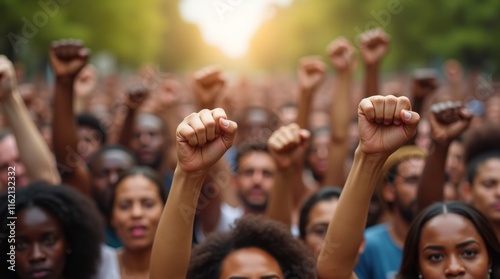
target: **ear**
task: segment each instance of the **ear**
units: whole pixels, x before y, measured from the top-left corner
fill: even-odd
[[[466,203],[471,204],[472,200],[472,185],[468,182],[464,182],[461,187],[460,191],[462,192],[460,193]]]
[[[382,186],[382,195],[383,197],[386,202],[394,202],[395,200],[395,190],[393,185],[389,183],[385,182]]]

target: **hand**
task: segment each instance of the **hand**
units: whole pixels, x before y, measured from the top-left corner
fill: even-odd
[[[6,100],[12,96],[12,92],[16,90],[17,86],[14,67],[12,63],[6,56],[0,55],[0,101]]]
[[[436,71],[432,69],[419,69],[414,72],[413,77],[413,93],[415,98],[423,98],[435,92],[438,86],[437,75]]]
[[[127,91],[127,99],[126,104],[128,108],[132,110],[136,109],[142,105],[148,98],[149,94],[149,89],[142,83],[136,82],[128,86]]]
[[[209,170],[211,166],[217,162],[232,145],[237,130],[237,126],[236,122],[228,120],[224,110],[218,108],[213,110],[204,109],[197,113],[193,113],[186,117],[179,125],[176,132],[178,164],[178,168],[184,172],[195,173],[203,173]]]
[[[301,129],[297,124],[293,123],[287,126],[284,126],[275,131],[268,140],[268,147],[277,164],[278,168],[283,169],[288,168],[302,159],[304,153],[307,147],[307,142],[310,136],[309,130]]]
[[[50,62],[57,78],[66,77],[72,78],[74,79],[85,66],[87,62],[90,52],[88,49],[84,48],[82,43],[78,41],[74,40],[61,40],[53,43],[49,54]]]
[[[369,30],[361,34],[359,37],[360,44],[362,56],[364,60],[367,65],[371,65],[378,64],[386,53],[387,53],[389,44],[389,39],[386,33],[380,28]]]
[[[307,91],[313,90],[318,87],[318,86],[323,79],[325,74],[325,64],[317,57],[306,57],[301,59],[299,63],[298,76],[300,88],[301,88]]]
[[[463,133],[468,127],[472,118],[472,113],[464,107],[461,102],[446,101],[433,104],[430,109],[431,109],[429,120],[431,128],[431,137],[435,143],[449,143],[456,137]]]
[[[361,101],[358,108],[358,122],[360,142],[359,147],[364,154],[379,154],[384,156],[388,156],[393,152],[403,145],[416,134],[417,127],[420,117],[418,113],[411,111],[411,105],[409,99],[405,97],[397,97],[389,95],[390,96],[372,96]]]
[[[169,78],[165,78],[155,92],[157,93],[154,95],[159,103],[163,109],[170,107],[178,102],[180,96],[181,84],[177,81],[173,79]]]
[[[345,37],[340,37],[331,42],[327,48],[327,52],[331,62],[334,68],[339,72],[343,72],[348,70],[353,71],[356,66],[356,61],[354,55],[354,48]]]
[[[75,81],[74,88],[76,96],[80,98],[84,98],[90,95],[95,88],[97,84],[97,71],[95,67],[89,64],[84,67],[77,76]]]
[[[216,66],[208,66],[197,71],[194,75],[194,90],[197,98],[200,104],[204,108],[213,108],[216,99],[224,87],[225,83],[225,79],[222,75],[220,68]]]

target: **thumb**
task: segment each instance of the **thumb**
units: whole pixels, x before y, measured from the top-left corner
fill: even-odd
[[[222,118],[220,118],[219,121],[219,126],[222,132],[221,137],[222,141],[228,150],[232,145],[237,131],[237,123],[233,121]]]
[[[403,109],[400,113],[401,120],[403,121],[404,127],[406,133],[409,137],[413,137],[416,133],[418,124],[420,119],[420,115],[416,112]]]
[[[301,129],[299,132],[299,137],[300,135],[301,142],[306,141],[310,138],[311,132],[306,129]]]

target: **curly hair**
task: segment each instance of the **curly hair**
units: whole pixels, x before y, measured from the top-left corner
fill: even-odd
[[[239,249],[254,247],[259,248],[267,252],[276,259],[280,266],[285,278],[316,278],[316,261],[302,242],[294,238],[290,233],[285,226],[277,222],[262,217],[250,215],[242,218],[238,221],[235,228],[230,232],[213,234],[209,237],[201,244],[195,247],[192,252],[187,278],[192,279],[215,279],[219,278],[223,261],[230,253]]]
[[[492,278],[500,278],[500,246],[493,228],[489,221],[478,211],[473,207],[461,202],[455,202],[436,203],[428,207],[416,217],[411,226],[405,241],[401,266],[397,279],[419,279],[419,248],[422,229],[426,223],[435,217],[447,213],[456,214],[465,218],[471,222],[485,243],[491,265],[492,272],[491,274]]]
[[[472,184],[478,167],[486,161],[492,158],[500,158],[500,128],[498,125],[490,124],[485,124],[466,133],[464,142],[465,150],[465,162],[467,166],[467,171],[466,173],[468,182]]]
[[[66,263],[63,272],[65,278],[78,279],[88,279],[96,273],[100,259],[101,245],[103,237],[102,234],[102,220],[93,202],[88,198],[68,186],[62,185],[54,186],[44,182],[36,182],[22,188],[16,189],[15,198],[16,212],[18,216],[21,211],[31,208],[38,207],[48,212],[56,218],[60,223],[63,229],[66,241],[72,252],[66,255]],[[0,260],[0,278],[20,278],[16,275],[12,276],[7,268],[7,254],[9,246],[7,237],[9,233],[7,225],[7,222],[2,222],[0,229],[0,249],[1,253]],[[7,203],[8,194],[6,193],[0,196],[0,220],[7,220],[9,210]]]

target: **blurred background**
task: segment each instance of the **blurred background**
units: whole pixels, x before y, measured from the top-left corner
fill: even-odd
[[[11,60],[24,62],[27,76],[46,70],[48,65],[47,54],[50,41],[65,38],[75,38],[83,40],[93,53],[93,62],[101,73],[124,71],[137,68],[145,64],[158,65],[163,71],[179,73],[189,72],[208,64],[218,64],[227,70],[247,73],[255,75],[273,73],[295,73],[298,58],[305,55],[325,55],[325,48],[333,38],[343,35],[357,46],[357,36],[366,30],[381,26],[391,37],[390,51],[383,64],[384,73],[404,72],[417,67],[430,67],[439,68],[450,57],[459,60],[467,71],[480,71],[497,77],[499,73],[500,53],[498,44],[500,39],[500,1],[491,0],[419,1],[404,0],[342,1],[308,0],[146,0],[140,1],[124,0],[120,1],[104,0],[51,0],[29,1],[1,0],[0,5],[0,53],[6,54]]]

